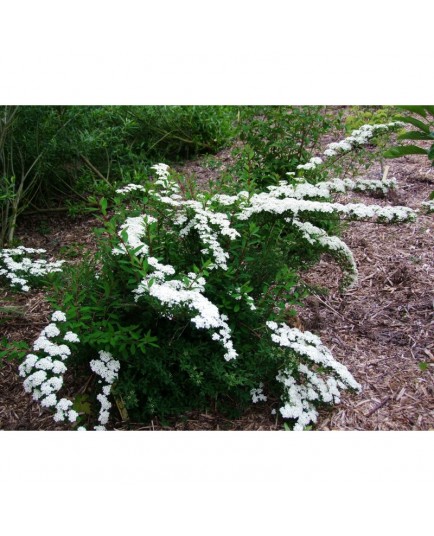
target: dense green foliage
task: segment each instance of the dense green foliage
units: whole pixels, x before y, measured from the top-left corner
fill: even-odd
[[[337,130],[340,126],[340,115],[334,115],[324,106],[255,106],[243,108],[240,114],[238,133],[239,139],[243,142],[240,148],[234,151],[238,159],[231,172],[236,173],[241,179],[255,183],[260,188],[272,184],[276,184],[279,180],[286,179],[286,173],[296,171],[297,165],[305,163],[319,148],[320,139],[332,129]]]
[[[65,206],[68,199],[84,202],[89,195],[110,195],[119,181],[124,182],[132,172],[147,173],[150,165],[156,161],[176,162],[206,152],[214,152],[232,141],[237,109],[227,106],[25,106],[6,107],[2,111],[2,120],[0,124],[0,203],[2,232],[0,238],[0,245],[12,241],[17,216],[30,206]]]

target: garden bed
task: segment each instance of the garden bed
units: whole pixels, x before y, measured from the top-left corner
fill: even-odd
[[[301,328],[317,333],[339,361],[349,369],[364,389],[360,395],[344,394],[340,405],[321,410],[317,430],[426,430],[434,428],[434,349],[433,320],[434,298],[432,293],[434,264],[433,242],[434,228],[432,215],[420,215],[415,223],[390,226],[359,222],[349,223],[342,237],[353,252],[358,266],[360,278],[358,286],[341,296],[338,289],[338,272],[331,267],[326,255],[318,265],[303,276],[307,283],[318,286],[318,293],[308,299],[305,307],[298,309],[298,321]],[[51,258],[79,259],[82,252],[94,248],[92,229],[97,223],[92,216],[80,216],[73,219],[63,214],[29,216],[23,219],[17,231],[17,237],[24,245],[45,248]],[[214,412],[189,414],[163,423],[121,423],[119,412],[113,411],[111,428],[125,430],[283,430],[283,420],[271,414],[271,406],[275,399],[254,405],[243,417],[230,420]],[[51,412],[43,409],[24,392],[15,361],[0,368],[0,430],[60,430],[66,427],[53,421]],[[389,177],[397,177],[399,189],[386,199],[364,199],[364,203],[403,205],[417,209],[433,189],[434,173],[424,156],[410,156],[390,161]],[[32,342],[48,322],[50,308],[44,300],[43,292],[33,291],[25,295],[2,291],[0,302],[17,308],[2,320],[2,332],[10,340]],[[215,180],[230,159],[230,151],[222,151],[216,157],[201,159],[187,164],[181,169],[205,188],[209,179]],[[368,178],[382,178],[379,166],[370,168]],[[79,389],[86,386],[77,384],[84,379],[69,377],[69,384]],[[345,196],[346,201],[361,198],[353,193]],[[323,286],[331,289],[328,295],[322,291]],[[337,274],[333,282],[330,274]]]

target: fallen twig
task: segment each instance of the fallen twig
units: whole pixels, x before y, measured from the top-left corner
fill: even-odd
[[[366,416],[368,418],[374,413],[380,409],[384,406],[390,401],[390,397],[388,397],[376,405]]]

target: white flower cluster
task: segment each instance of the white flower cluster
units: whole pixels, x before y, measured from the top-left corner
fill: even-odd
[[[344,152],[348,152],[355,148],[368,143],[370,139],[380,132],[386,132],[404,126],[404,123],[397,121],[395,122],[390,122],[386,124],[380,124],[374,125],[366,124],[355,130],[353,130],[350,136],[339,142],[332,143],[328,144],[327,148],[324,152],[324,155],[329,157]]]
[[[141,191],[145,193],[146,189],[143,185],[131,183],[121,188],[116,190],[116,193],[122,194],[126,194],[131,192],[132,191]]]
[[[396,179],[382,180],[371,180],[360,179],[354,180],[348,179],[342,180],[337,178],[329,181],[320,182],[315,185],[304,182],[299,182],[295,185],[291,185],[286,181],[280,181],[278,186],[268,186],[268,192],[253,194],[236,216],[240,220],[247,220],[253,215],[263,212],[281,215],[290,213],[294,217],[304,213],[323,213],[328,214],[337,213],[352,219],[363,220],[376,219],[380,222],[388,223],[414,221],[417,212],[407,207],[399,206],[384,207],[376,205],[354,204],[343,204],[312,200],[309,199],[329,199],[333,193],[343,193],[348,190],[365,191],[373,192],[380,191],[387,192],[388,189],[396,186]]]
[[[309,170],[314,169],[319,165],[323,163],[322,159],[318,157],[312,157],[309,161],[308,163],[299,165],[298,164],[297,169]]]
[[[212,335],[212,339],[221,343],[227,352],[223,355],[227,361],[237,357],[231,338],[231,331],[227,323],[228,318],[219,312],[218,308],[207,298],[202,293],[205,288],[205,279],[193,273],[189,273],[180,280],[176,279],[166,280],[167,275],[174,275],[175,271],[172,266],[164,265],[165,271],[157,270],[143,279],[139,286],[134,292],[136,302],[142,295],[147,294],[158,300],[161,304],[167,307],[170,313],[176,308],[185,307],[197,314],[190,319],[197,329],[209,329],[216,330]],[[172,269],[169,274],[168,267]]]
[[[344,275],[341,285],[342,288],[347,288],[356,285],[358,278],[358,272],[354,257],[350,249],[342,240],[335,236],[330,236],[323,230],[313,225],[309,222],[302,222],[294,218],[291,223],[301,232],[302,237],[312,245],[318,244],[334,257],[335,257],[343,271]]]
[[[280,409],[281,417],[296,420],[294,430],[303,430],[310,422],[316,422],[318,414],[313,403],[314,401],[335,404],[340,402],[340,391],[350,388],[360,392],[361,388],[345,366],[335,360],[327,347],[323,345],[319,337],[309,332],[302,332],[296,328],[291,328],[285,324],[279,324],[270,321],[266,323],[272,332],[271,339],[281,347],[290,349],[296,353],[300,359],[297,369],[294,373],[287,369],[280,371],[276,379],[283,384],[285,389],[282,399],[284,404]]]
[[[290,197],[281,199],[264,192],[260,194],[254,194],[250,200],[250,205],[237,214],[238,220],[248,220],[252,215],[265,212],[278,215],[291,214],[296,218],[299,214],[308,213],[317,213],[329,214],[338,213],[351,219],[364,220],[375,219],[384,223],[414,221],[416,214],[413,210],[407,207],[396,206],[390,207],[384,207],[376,205],[331,203],[318,201],[313,201],[302,199],[297,199]]]
[[[255,388],[251,389],[250,394],[252,398],[252,402],[254,403],[267,401],[267,396],[263,394],[263,389],[264,385],[261,381],[258,388]]]
[[[57,392],[63,387],[63,376],[68,369],[64,363],[71,353],[70,348],[65,344],[58,344],[49,339],[60,337],[61,333],[55,322],[66,322],[66,315],[60,311],[55,311],[52,316],[52,322],[44,328],[33,345],[34,352],[40,351],[44,353],[42,357],[33,353],[28,354],[19,367],[19,375],[25,379],[23,383],[24,388],[27,393],[33,393],[33,400],[40,400],[41,406],[55,409],[56,413],[53,418],[56,422],[63,421],[75,422],[79,414],[72,407],[73,403],[65,398],[57,399]],[[63,341],[74,342],[79,342],[79,337],[69,330],[63,337]]]
[[[42,249],[27,248],[23,246],[11,249],[0,249],[0,277],[3,276],[10,281],[11,286],[21,288],[19,289],[27,293],[30,289],[28,277],[41,277],[50,273],[63,271],[60,269],[64,261],[49,262],[43,259],[33,260],[26,255],[46,253],[46,250]],[[16,260],[16,256],[21,259]]]
[[[159,163],[151,167],[151,169],[154,169],[158,177],[158,180],[154,183],[156,184],[160,184],[166,187],[168,185],[167,182],[169,175],[169,167],[168,165],[163,163]]]
[[[120,367],[120,362],[114,359],[111,353],[104,351],[100,351],[99,354],[100,358],[96,360],[92,360],[90,363],[91,370],[96,374],[101,377],[105,384],[102,388],[102,393],[97,394],[97,399],[100,403],[100,410],[98,420],[100,424],[94,427],[94,430],[105,430],[105,426],[108,422],[112,405],[108,398],[111,392],[112,384],[116,381]]]
[[[146,225],[156,221],[156,219],[151,216],[144,215],[137,217],[130,217],[126,219],[125,223],[121,225],[121,229],[118,234],[121,238],[126,233],[126,242],[120,244],[111,251],[115,255],[127,254],[129,248],[135,251],[136,256],[146,255],[149,250],[148,246],[140,239],[146,234]]]
[[[434,200],[429,200],[421,203],[422,206],[428,214],[429,213],[434,212]]]
[[[300,177],[296,179],[297,185],[292,185],[285,181],[280,181],[278,186],[268,186],[269,191],[268,195],[275,198],[286,197],[298,199],[305,199],[316,198],[327,199],[331,197],[333,193],[344,193],[348,191],[354,191],[370,193],[382,193],[386,194],[389,190],[396,188],[397,182],[395,178],[378,180],[371,180],[360,178],[354,180],[349,178],[345,179],[335,178],[328,181],[320,182],[314,185],[307,182],[305,178]]]
[[[211,254],[215,263],[209,266],[209,269],[220,268],[227,271],[227,260],[230,256],[221,246],[218,239],[219,235],[228,237],[232,240],[240,236],[236,230],[230,227],[230,223],[226,214],[202,208],[201,202],[196,201],[184,201],[184,207],[192,209],[194,213],[193,217],[190,217],[187,225],[180,230],[179,236],[184,237],[188,235],[193,229],[196,230],[201,241],[205,246],[201,251],[203,255]]]
[[[350,136],[341,141],[328,144],[326,150],[322,153],[326,157],[332,157],[342,153],[346,153],[369,142],[371,138],[380,132],[386,132],[405,125],[401,122],[397,121],[384,124],[380,124],[374,125],[366,124],[355,130],[353,130]],[[322,164],[323,160],[318,157],[312,157],[307,164],[298,165],[296,169],[307,170],[311,170]]]
[[[227,214],[210,209],[213,200],[206,201],[202,195],[197,198],[202,200],[184,200],[179,193],[179,186],[170,178],[168,165],[159,163],[151,168],[156,170],[158,179],[153,183],[159,187],[159,191],[152,190],[148,192],[157,200],[165,204],[167,209],[167,215],[172,217],[172,222],[176,227],[180,227],[179,236],[183,238],[187,236],[195,229],[204,247],[201,251],[204,255],[211,254],[214,262],[208,269],[220,268],[226,270],[229,255],[220,244],[219,237],[227,237],[232,240],[238,237],[239,233],[231,227]]]
[[[211,202],[214,202],[220,205],[226,206],[230,206],[236,204],[240,206],[244,206],[251,195],[246,191],[240,191],[237,195],[233,196],[222,194],[216,194],[211,198]]]
[[[227,214],[210,209],[212,200],[206,201],[202,196],[202,202],[195,200],[183,200],[179,193],[179,186],[170,180],[168,168],[165,164],[159,164],[153,167],[156,171],[159,179],[153,184],[164,187],[158,192],[152,191],[152,195],[167,206],[172,208],[173,225],[180,226],[179,237],[186,237],[195,229],[201,242],[204,246],[201,251],[203,255],[211,254],[214,262],[208,269],[220,268],[226,270],[227,266],[228,253],[224,250],[219,241],[219,237],[227,237],[232,240],[238,237],[239,233],[231,227]]]

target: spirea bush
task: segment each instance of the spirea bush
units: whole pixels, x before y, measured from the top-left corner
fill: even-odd
[[[50,296],[63,328],[50,324],[21,368],[28,390],[35,389],[41,404],[55,409],[58,420],[74,420],[75,412],[62,398],[60,404],[50,375],[63,372],[63,367],[43,360],[66,356],[71,367],[93,374],[93,415],[79,415],[77,424],[104,429],[114,400],[125,417],[143,422],[156,416],[162,419],[194,410],[215,409],[231,416],[241,413],[251,404],[277,400],[275,409],[298,431],[316,422],[320,405],[339,403],[342,390],[360,391],[360,386],[345,366],[338,362],[315,334],[292,327],[288,321],[296,305],[302,302],[306,289],[298,277],[301,271],[318,260],[322,252],[330,253],[342,271],[341,291],[357,283],[357,268],[351,251],[341,239],[326,232],[328,218],[398,223],[412,221],[416,214],[407,207],[339,203],[334,200],[335,194],[348,191],[373,192],[395,187],[395,182],[337,179],[311,184],[304,178],[289,174],[288,179],[261,192],[233,187],[233,192],[195,192],[183,177],[174,173],[164,164],[154,165],[155,177],[120,188],[109,215],[105,199],[101,203],[104,225],[100,231],[100,247],[96,256],[85,258],[78,266],[63,266],[62,279]],[[52,347],[50,337],[62,337],[62,344]],[[68,340],[77,351],[67,352]]]

